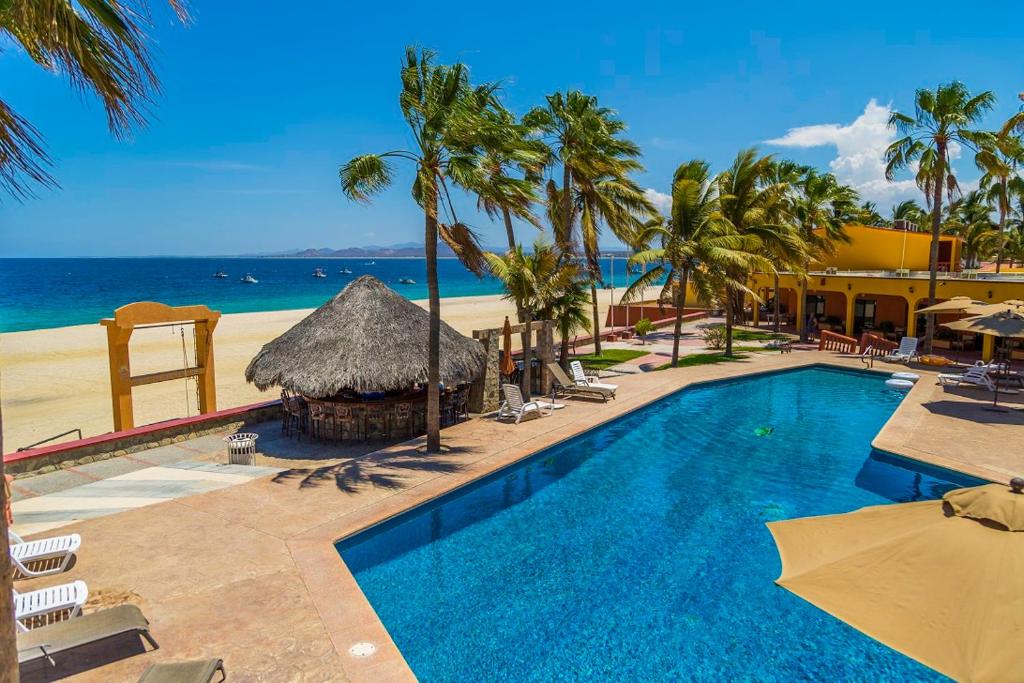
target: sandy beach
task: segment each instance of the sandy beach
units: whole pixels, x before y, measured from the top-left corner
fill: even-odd
[[[5,453],[67,430],[81,428],[84,437],[112,431],[106,337],[102,326],[95,324],[0,334],[0,396],[3,413],[3,449]],[[261,392],[244,380],[244,369],[263,344],[278,336],[310,312],[303,310],[224,314],[215,332],[215,350],[218,408],[222,409],[275,398],[278,391]],[[136,388],[133,393],[137,426],[198,413],[194,382],[173,381]],[[183,347],[179,328],[136,330],[131,343],[133,375],[183,367]],[[499,295],[443,299],[442,318],[465,335],[476,329],[500,327],[506,315],[514,315],[514,306]],[[191,330],[187,327],[184,352],[192,360]],[[603,320],[610,300],[607,294],[599,297],[601,314]]]

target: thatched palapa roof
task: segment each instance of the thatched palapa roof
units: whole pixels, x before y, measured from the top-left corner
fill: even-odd
[[[245,378],[262,390],[276,386],[313,398],[329,398],[345,388],[361,392],[408,389],[413,383],[427,383],[429,313],[391,289],[375,277],[364,275],[353,281],[334,297],[283,334],[263,347],[246,368]],[[449,386],[472,381],[483,373],[486,356],[483,346],[477,341],[464,336],[442,321],[440,335],[440,380]]]

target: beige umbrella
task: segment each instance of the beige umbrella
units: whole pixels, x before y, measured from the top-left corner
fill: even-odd
[[[944,326],[954,330],[975,332],[1005,338],[1024,338],[1024,313],[1004,309],[985,315],[978,315],[943,324]]]
[[[1008,311],[1024,312],[1024,302],[1017,300],[1008,300],[1000,303],[990,304],[978,303],[967,308],[962,312],[975,316]]]
[[[503,357],[500,372],[502,376],[509,377],[515,372],[515,365],[512,356],[512,335],[511,322],[506,315],[503,328]]]
[[[919,314],[954,313],[963,312],[973,306],[984,306],[984,302],[974,300],[969,297],[963,296],[957,296],[950,299],[916,311]]]
[[[849,513],[768,523],[784,565],[778,584],[871,637],[955,679],[965,681],[998,681],[1021,680],[1021,648],[1024,643],[1024,493],[1024,480],[1013,479],[1014,491],[997,484],[951,491],[941,500],[869,507]]]
[[[984,315],[965,318],[944,325],[948,328],[959,331],[969,331],[1004,338],[1024,338],[1024,314],[1018,313],[1008,310]],[[999,392],[999,385],[997,380],[995,383],[996,389],[993,396],[992,410],[1005,412],[1005,410],[997,407]]]

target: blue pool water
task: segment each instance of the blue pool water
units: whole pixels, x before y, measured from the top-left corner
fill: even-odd
[[[884,376],[817,367],[695,387],[676,393],[647,408],[538,454],[521,464],[339,544],[339,551],[416,675],[423,681],[554,680],[936,680],[940,675],[883,646],[773,584],[781,566],[766,521],[854,510],[861,506],[939,497],[949,489],[979,482],[945,471],[916,466],[872,451],[869,443],[901,399],[884,387]]]

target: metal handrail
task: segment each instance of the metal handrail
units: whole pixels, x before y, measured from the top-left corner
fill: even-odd
[[[73,433],[77,433],[79,440],[83,438],[81,428],[75,428],[36,442],[29,445],[18,448],[17,452],[29,450],[45,443],[55,440]]]

